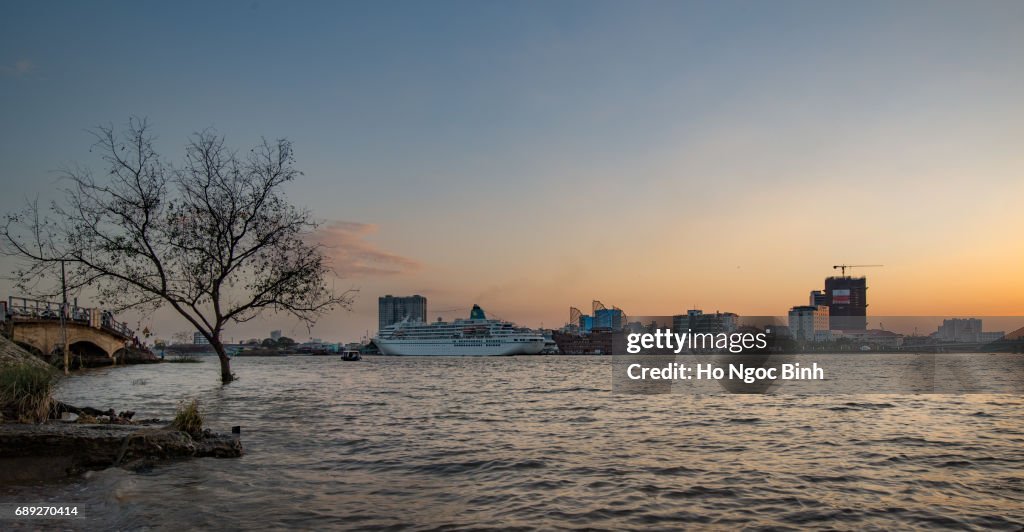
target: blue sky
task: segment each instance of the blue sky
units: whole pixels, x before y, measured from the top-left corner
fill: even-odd
[[[340,237],[377,261],[401,256],[400,274],[360,273],[345,281],[363,290],[356,312],[325,319],[323,336],[350,336],[372,326],[377,294],[417,292],[428,294],[433,308],[469,308],[475,301],[529,325],[559,325],[569,305],[585,307],[593,297],[641,314],[669,314],[697,304],[748,313],[783,313],[841,261],[886,263],[889,274],[877,274],[875,304],[894,313],[955,311],[953,297],[931,295],[920,271],[954,272],[967,259],[993,269],[955,292],[986,293],[979,312],[1020,314],[1024,288],[1005,266],[1020,257],[999,244],[1015,237],[1022,186],[1020,144],[1024,132],[1024,5],[1020,2],[254,2],[7,2],[0,10],[0,189],[0,211],[15,209],[26,196],[51,196],[57,167],[90,161],[88,128],[138,115],[150,117],[166,155],[177,161],[187,134],[212,125],[240,149],[265,136],[293,139],[304,176],[288,193],[323,219],[372,224]],[[268,320],[237,332],[255,334],[277,322]]]

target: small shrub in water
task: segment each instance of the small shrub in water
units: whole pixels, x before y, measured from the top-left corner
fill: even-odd
[[[193,436],[197,436],[202,434],[203,416],[199,409],[198,400],[194,399],[190,401],[184,401],[179,404],[175,417],[172,423],[173,428],[180,431],[185,432]]]

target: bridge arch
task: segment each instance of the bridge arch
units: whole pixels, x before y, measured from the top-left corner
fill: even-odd
[[[69,342],[69,350],[73,356],[79,356],[98,357],[105,356],[109,357],[112,356],[103,349],[103,348],[89,340],[80,340],[73,342]]]
[[[67,339],[72,354],[87,353],[93,358],[98,357],[112,358],[120,350],[125,347],[125,339],[101,329],[95,328],[85,324],[71,323],[67,325]],[[36,352],[48,355],[56,351],[60,351],[63,344],[63,338],[59,322],[42,320],[18,321],[14,323],[13,332],[13,340],[18,343],[32,347]]]
[[[122,346],[115,351],[110,355],[112,359],[114,364],[123,364],[127,358],[128,351],[127,347]]]

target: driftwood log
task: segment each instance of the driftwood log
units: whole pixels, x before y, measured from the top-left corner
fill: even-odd
[[[96,417],[106,416],[110,418],[111,422],[130,422],[135,413],[134,411],[126,411],[116,414],[114,409],[109,409],[105,411],[90,407],[79,407],[58,401],[54,401],[51,407],[50,414],[50,419],[60,419],[63,413],[72,413],[80,416],[85,415]]]

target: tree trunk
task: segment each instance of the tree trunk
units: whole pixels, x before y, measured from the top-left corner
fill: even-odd
[[[218,335],[217,335],[211,340],[211,344],[219,358],[221,369],[222,379],[222,383],[225,384],[232,382],[235,378],[231,371],[230,364],[230,359],[227,355],[226,350]]]

